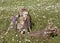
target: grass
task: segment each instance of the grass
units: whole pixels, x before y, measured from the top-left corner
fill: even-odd
[[[33,21],[34,25],[32,28],[32,31],[35,31],[40,30],[46,27],[49,19],[52,18],[53,19],[53,23],[60,29],[60,0],[0,0],[0,43],[60,43],[60,37],[58,36],[54,38],[50,39],[46,41],[47,40],[40,40],[40,38],[37,42],[36,40],[38,39],[31,39],[27,37],[29,36],[24,37],[26,38],[21,37],[21,35],[17,32],[15,28],[11,29],[10,30],[8,34],[4,36],[3,33],[6,32],[10,22],[13,15],[18,12],[18,9],[24,6],[24,7],[28,9],[30,14],[32,18],[32,23]],[[30,40],[30,41],[29,42],[29,40]]]

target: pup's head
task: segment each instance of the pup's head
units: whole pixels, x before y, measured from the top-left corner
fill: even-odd
[[[52,29],[47,29],[44,31],[44,35],[48,35],[49,37],[53,37],[59,35],[59,30],[56,28],[50,28]]]
[[[24,16],[28,15],[28,10],[27,10],[24,8],[20,9],[19,12],[20,16]]]

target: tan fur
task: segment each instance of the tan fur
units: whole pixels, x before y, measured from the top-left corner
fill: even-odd
[[[29,34],[30,37],[37,38],[48,38],[53,37],[57,35],[59,35],[60,32],[58,28],[56,28],[58,27],[52,24],[48,24],[46,27],[46,28],[43,29],[43,30],[31,32]]]
[[[25,32],[23,31],[28,32],[30,20],[31,20],[27,10],[25,9],[21,9],[20,13],[21,12],[20,14],[19,21],[18,25],[17,23],[17,28],[20,32],[21,30],[21,33]],[[21,29],[21,27],[22,27],[22,28]]]

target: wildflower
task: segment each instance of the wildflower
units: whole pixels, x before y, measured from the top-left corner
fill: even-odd
[[[16,33],[16,38],[18,36]]]
[[[46,18],[46,16],[43,16],[43,18]]]
[[[37,6],[40,6],[40,4],[37,4]]]
[[[4,16],[2,15],[1,15],[2,17]]]
[[[21,43],[21,41],[18,42]]]
[[[14,38],[12,38],[12,41],[14,41]]]
[[[26,39],[24,40],[30,42],[30,40],[28,39]]]
[[[49,10],[51,9],[48,9],[52,6],[48,6],[44,9]]]
[[[0,37],[3,38],[3,36]]]

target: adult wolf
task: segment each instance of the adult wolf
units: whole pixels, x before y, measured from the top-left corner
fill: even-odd
[[[17,28],[19,31],[20,33],[21,31],[21,35],[22,34],[26,32],[30,32],[31,31],[30,27],[31,29],[31,16],[30,16],[28,11],[25,9],[21,9],[20,13],[21,11],[20,16],[18,20],[20,22],[17,24]]]
[[[26,32],[30,32],[31,31],[30,27],[31,29],[31,16],[29,15],[29,11],[24,8],[23,7],[20,11],[19,9],[19,13],[13,16],[12,20],[9,27],[8,28],[7,32],[6,33],[10,30],[11,27],[12,29],[15,24],[17,26],[15,26],[18,31],[22,33],[20,34],[24,34]]]

